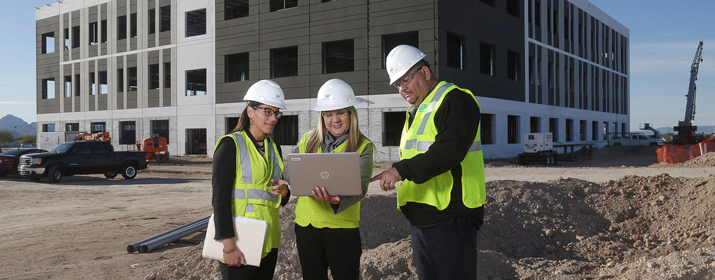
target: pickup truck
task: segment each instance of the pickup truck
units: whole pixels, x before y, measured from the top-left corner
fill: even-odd
[[[610,146],[660,146],[664,145],[664,140],[659,137],[653,137],[643,134],[637,133],[633,133],[622,138],[618,136],[614,136],[609,139],[608,142]]]
[[[120,174],[126,179],[134,179],[138,170],[147,168],[146,157],[146,152],[142,151],[136,152],[115,152],[112,145],[105,141],[78,141],[74,142],[67,142],[59,145],[46,154],[30,154],[21,156],[18,173],[24,177],[28,177],[33,181],[39,181],[44,177],[49,177],[51,182],[57,183],[65,176],[71,176],[77,174],[103,174],[107,178],[113,178]]]

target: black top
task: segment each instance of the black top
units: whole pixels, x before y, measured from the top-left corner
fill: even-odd
[[[483,222],[484,207],[472,208],[466,207],[462,201],[462,185],[461,181],[462,171],[460,163],[463,161],[475,138],[480,120],[480,110],[473,98],[466,92],[456,89],[449,92],[445,97],[440,107],[436,111],[434,121],[438,132],[435,141],[426,152],[409,159],[402,160],[392,164],[403,178],[421,184],[436,176],[450,170],[454,180],[450,203],[442,212],[432,205],[413,202],[408,202],[400,208],[412,226],[430,226],[454,217],[465,216],[475,219],[479,228]],[[409,125],[411,126],[415,116],[416,108],[409,112]]]
[[[231,237],[235,237],[235,233],[233,227],[231,205],[233,187],[236,177],[237,161],[236,159],[237,155],[236,144],[232,137],[226,137],[221,139],[214,154],[212,170],[212,203],[214,212],[215,234],[214,239],[218,239]],[[257,149],[261,149],[250,132],[245,131]],[[281,202],[281,206],[285,206],[288,202],[290,197],[290,191]],[[279,145],[277,150],[278,156],[282,158],[282,153]]]

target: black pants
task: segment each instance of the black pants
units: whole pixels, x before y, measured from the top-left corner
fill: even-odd
[[[419,280],[473,280],[477,279],[477,234],[478,228],[476,222],[470,217],[456,217],[428,227],[420,227],[412,226],[412,241],[413,255]]]
[[[361,240],[358,228],[346,229],[320,228],[316,228],[310,225],[305,227],[295,224],[296,243],[302,270],[303,279],[310,280],[327,280],[327,270],[329,266],[332,277],[336,280],[358,279],[360,274]]]
[[[219,263],[222,279],[227,280],[237,279],[244,280],[272,280],[274,274],[276,263],[277,263],[278,249],[275,248],[261,259],[261,263],[259,267],[247,265],[237,266],[229,266],[224,263]]]

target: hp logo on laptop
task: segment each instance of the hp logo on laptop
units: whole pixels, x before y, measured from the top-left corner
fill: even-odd
[[[329,176],[329,172],[325,171],[322,171],[320,174],[321,178],[326,179],[328,179],[330,175]]]

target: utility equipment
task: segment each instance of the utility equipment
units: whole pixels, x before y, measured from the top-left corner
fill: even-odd
[[[645,124],[640,124],[640,130],[649,130],[653,132],[654,134],[652,138],[662,138],[662,136],[658,130],[653,127],[652,127],[650,123],[643,123]]]
[[[700,41],[692,64],[690,73],[691,73],[688,93],[687,98],[685,117],[684,121],[679,121],[678,126],[674,126],[674,131],[678,132],[673,137],[673,144],[678,145],[692,145],[698,143],[703,136],[696,134],[697,126],[693,126],[692,122],[695,118],[696,82],[700,64],[703,60],[702,57],[703,41]]]
[[[142,140],[141,144],[141,150],[147,152],[146,160],[156,159],[157,162],[162,163],[169,160],[169,156],[168,147],[167,143],[166,138],[155,135],[153,137]]]
[[[553,137],[552,133],[525,133],[523,138],[524,146],[524,153],[518,155],[516,160],[518,164],[540,163],[546,165],[557,165],[556,153],[553,149]]]

